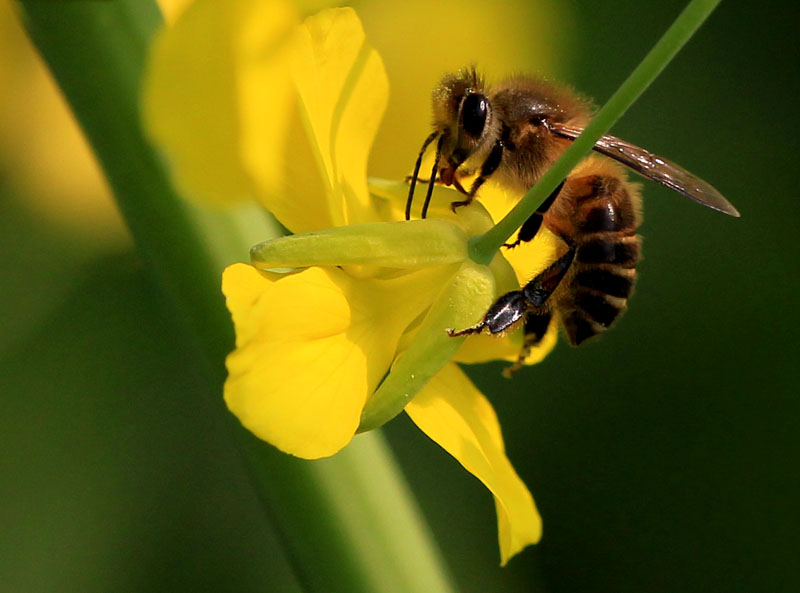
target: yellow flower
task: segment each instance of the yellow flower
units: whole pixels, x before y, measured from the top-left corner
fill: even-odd
[[[517,358],[522,336],[450,338],[445,330],[475,324],[497,295],[519,285],[552,259],[557,242],[545,233],[531,248],[514,251],[509,262],[499,253],[488,267],[469,259],[467,239],[486,231],[509,206],[513,197],[484,193],[482,202],[451,214],[449,204],[456,196],[450,189],[436,188],[428,220],[402,221],[406,184],[367,179],[367,158],[388,97],[388,84],[380,57],[367,43],[357,15],[350,9],[329,9],[300,23],[290,4],[277,0],[196,1],[155,44],[144,100],[146,124],[171,161],[177,183],[187,195],[219,205],[249,197],[256,198],[296,235],[255,246],[252,265],[235,263],[223,272],[223,289],[236,331],[236,348],[227,359],[226,403],[247,429],[289,454],[311,459],[332,455],[348,444],[358,430],[376,427],[404,408],[414,422],[488,487],[495,497],[502,564],[541,535],[541,522],[530,494],[505,455],[499,423],[490,404],[451,359],[466,363]],[[541,360],[556,340],[553,330],[527,361]]]

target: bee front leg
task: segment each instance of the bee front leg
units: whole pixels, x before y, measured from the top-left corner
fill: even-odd
[[[465,192],[463,188],[459,189],[468,197],[464,200],[451,202],[451,209],[455,212],[458,207],[464,206],[470,204],[473,200],[478,190],[485,182],[497,169],[501,163],[503,154],[504,146],[502,140],[498,140],[482,165],[478,176],[470,188],[469,192]]]
[[[465,189],[461,184],[457,177],[453,179],[453,184],[456,189],[461,193],[468,196],[470,195],[470,192]],[[451,206],[452,208],[452,203]]]
[[[427,148],[436,137],[439,136],[439,142],[437,147],[436,160],[431,176],[432,178],[436,179],[436,169],[441,151],[442,137],[438,131],[433,131],[425,140],[419,153],[414,169],[413,174],[406,180],[410,182],[410,186],[405,211],[405,220],[410,220],[411,209],[414,193],[423,156]]]

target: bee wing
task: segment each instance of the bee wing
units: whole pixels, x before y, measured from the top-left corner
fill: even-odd
[[[619,162],[640,174],[669,188],[707,207],[732,216],[739,217],[739,212],[712,186],[671,161],[632,144],[610,135],[604,135],[594,144],[594,150]],[[550,131],[559,136],[573,141],[582,133],[584,129],[557,123],[546,122],[545,124]]]

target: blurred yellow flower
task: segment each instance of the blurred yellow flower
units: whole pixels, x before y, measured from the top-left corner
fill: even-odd
[[[254,196],[296,235],[254,247],[253,265],[233,264],[223,274],[223,288],[236,330],[236,349],[229,355],[225,399],[230,409],[250,431],[288,453],[311,459],[332,455],[346,445],[360,428],[369,429],[391,417],[398,402],[418,426],[488,487],[495,497],[502,564],[541,535],[541,522],[530,494],[505,455],[499,423],[489,403],[451,359],[468,362],[516,358],[522,339],[517,331],[501,339],[477,335],[466,340],[449,338],[444,329],[466,327],[479,319],[498,293],[513,288],[552,258],[557,242],[545,232],[532,249],[518,250],[511,264],[499,253],[489,267],[476,264],[468,258],[467,240],[491,227],[492,218],[508,208],[509,197],[488,192],[481,196],[489,211],[477,203],[454,214],[448,210],[453,191],[437,187],[428,220],[402,221],[406,184],[376,180],[368,186],[366,172],[370,148],[388,99],[388,84],[380,57],[367,43],[359,19],[351,9],[326,10],[300,24],[291,4],[278,0],[235,0],[224,4],[210,0],[197,0],[156,42],[145,90],[144,111],[148,128],[170,158],[176,181],[186,195],[221,205]],[[552,347],[556,336],[552,330],[527,362],[539,361]],[[300,268],[289,274],[268,270],[287,267]]]
[[[187,6],[190,5],[193,0],[156,0],[163,15],[165,22],[169,25],[175,22],[180,15]]]
[[[125,238],[125,231],[98,166],[63,97],[24,32],[9,0],[0,0],[0,169],[10,184],[25,200],[25,204],[36,212],[36,216],[115,243]]]
[[[128,236],[99,167],[65,100],[26,35],[9,0],[0,0],[0,168],[4,177],[25,200],[25,205],[34,210],[40,219],[52,221],[85,236],[91,236],[93,245],[106,248],[107,244],[128,241]],[[192,0],[160,0],[159,5],[169,23]]]

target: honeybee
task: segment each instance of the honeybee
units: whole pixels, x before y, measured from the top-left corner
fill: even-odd
[[[518,370],[534,345],[541,341],[551,323],[558,322],[574,347],[608,329],[625,309],[635,283],[642,239],[635,233],[641,221],[639,184],[629,182],[625,171],[613,160],[710,208],[738,218],[739,213],[715,188],[670,161],[608,134],[597,141],[593,150],[605,156],[592,155],[579,164],[518,230],[516,240],[504,247],[511,248],[532,240],[543,225],[564,241],[564,252],[553,263],[518,290],[500,296],[477,325],[449,333],[452,337],[484,332],[500,334],[521,321],[524,328],[524,343],[518,359],[506,374]],[[410,219],[415,186],[425,150],[436,140],[436,153],[421,217],[426,216],[434,182],[454,187],[466,197],[451,204],[453,209],[470,204],[488,178],[521,195],[527,192],[580,134],[592,115],[590,104],[567,89],[533,78],[515,77],[489,89],[473,67],[446,75],[433,92],[434,131],[424,141],[411,178],[405,218]],[[466,190],[461,181],[474,176],[474,180]]]

